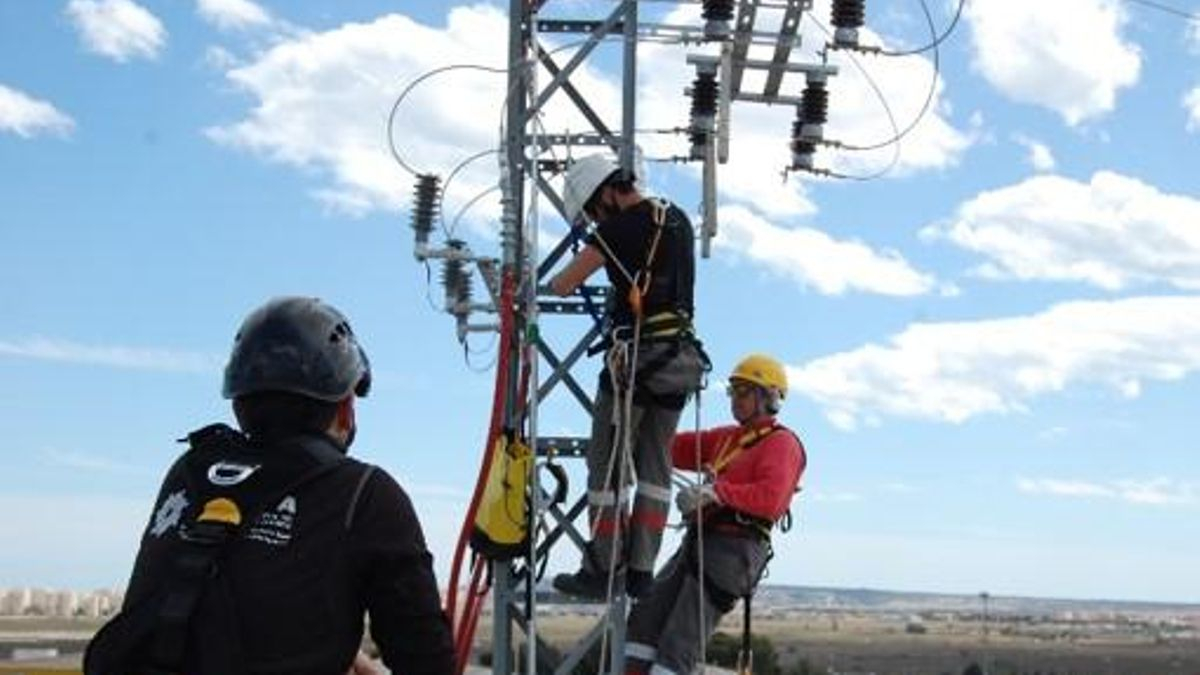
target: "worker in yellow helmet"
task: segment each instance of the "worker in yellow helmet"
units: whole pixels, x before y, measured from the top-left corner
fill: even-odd
[[[699,473],[702,480],[680,491],[676,502],[689,528],[680,548],[657,575],[647,597],[634,605],[629,618],[626,651],[627,672],[660,675],[692,673],[702,645],[724,614],[731,610],[739,598],[749,601],[772,554],[771,533],[774,524],[786,515],[806,465],[806,452],[799,438],[775,418],[788,391],[786,370],[774,357],[753,353],[740,361],[730,374],[727,389],[735,424],[677,435],[671,449],[674,467]]]

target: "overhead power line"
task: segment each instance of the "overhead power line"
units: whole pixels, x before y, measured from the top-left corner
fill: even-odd
[[[1188,11],[1153,0],[1123,0],[1128,3],[1139,5],[1146,7],[1194,22],[1200,23],[1200,14]]]

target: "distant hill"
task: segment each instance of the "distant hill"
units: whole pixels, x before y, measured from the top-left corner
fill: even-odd
[[[949,594],[860,589],[765,585],[759,591],[754,601],[760,607],[811,609],[839,609],[872,611],[940,611],[975,612],[982,610],[983,600],[979,594]],[[1060,599],[989,595],[987,602],[989,612],[1009,614],[1047,614],[1067,612],[1094,613],[1110,612],[1120,614],[1200,614],[1200,603],[1165,603],[1133,601]]]
[[[763,585],[755,596],[754,605],[758,609],[832,610],[890,612],[950,612],[970,614],[983,612],[983,601],[979,594],[954,594],[896,591],[874,589],[771,585]],[[1017,615],[1048,616],[1072,613],[1083,615],[1111,614],[1129,616],[1200,616],[1200,603],[1165,603],[1138,601],[1065,599],[988,595],[988,613],[995,615]],[[559,594],[551,588],[547,581],[538,586],[538,602],[565,605],[595,605],[593,601],[584,601]]]

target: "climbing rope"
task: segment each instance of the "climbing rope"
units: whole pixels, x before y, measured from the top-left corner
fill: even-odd
[[[636,469],[633,463],[631,444],[633,398],[642,322],[640,314],[636,314],[632,338],[624,340],[616,339],[606,358],[614,394],[614,417],[618,432],[613,435],[614,445],[620,445],[611,449],[605,475],[605,485],[612,485],[613,472],[616,468],[617,479],[615,490],[615,531],[611,539],[608,572],[606,583],[606,607],[612,610],[616,571],[617,546],[623,536],[628,536],[623,525],[625,488],[628,477],[636,482]],[[608,653],[608,640],[612,623],[602,633],[598,675],[604,672]],[[618,454],[621,459],[616,467]]]
[[[697,552],[698,619],[699,651],[698,659],[702,664],[706,658],[707,644],[707,632],[705,628],[705,587],[704,580],[705,576],[703,536],[703,529],[701,525],[702,505],[696,511]],[[698,476],[698,481],[703,480],[701,459],[700,410],[699,390],[697,393],[695,449],[695,465]]]

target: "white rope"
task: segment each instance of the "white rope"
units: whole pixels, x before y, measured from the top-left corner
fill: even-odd
[[[623,453],[624,429],[627,425],[627,420],[621,420],[622,406],[617,405],[619,394],[623,394],[623,389],[619,385],[619,378],[616,367],[617,354],[624,351],[628,345],[615,341],[606,357],[606,365],[608,369],[613,393],[613,403],[610,420],[615,427],[608,455],[608,460],[604,475],[604,485],[606,490],[612,490],[612,480],[618,453]],[[616,488],[618,497],[613,508],[614,528],[609,554],[609,568],[606,583],[606,614],[611,612],[611,601],[613,581],[613,571],[615,567],[612,563],[615,557],[617,536],[619,532],[617,512],[624,508],[619,498],[620,486]],[[610,628],[607,624],[602,635],[597,675],[602,675],[605,668],[608,648],[607,644]],[[596,510],[592,523],[592,533],[596,532],[596,524],[600,519],[603,507]]]
[[[611,449],[605,473],[605,485],[610,485],[614,468],[617,469],[617,486],[618,494],[623,490],[627,476],[632,475],[636,478],[636,470],[633,464],[631,444],[633,397],[641,329],[641,317],[635,318],[632,341],[615,340],[607,361],[614,397],[614,414],[618,433],[614,433],[614,446],[619,443],[620,465],[616,468],[617,447]],[[608,613],[612,611],[616,571],[617,546],[623,536],[629,536],[621,525],[626,506],[619,501],[614,511],[615,521],[614,533],[611,539],[605,601]],[[598,675],[604,672],[608,654],[608,640],[612,625],[611,620],[603,631],[602,636]],[[624,382],[619,381],[617,365],[624,371]]]
[[[607,255],[607,259],[613,261],[616,266],[621,273],[632,286],[635,282],[635,277],[629,273],[629,272],[615,255],[610,247],[605,240],[600,234],[598,228],[594,228],[592,233]]]
[[[697,536],[697,569],[699,645],[699,653],[698,660],[702,667],[706,659],[706,648],[707,638],[705,628],[704,545],[702,518],[703,505],[698,505],[695,512]],[[702,471],[701,460],[700,409],[700,392],[698,388],[697,394],[695,421],[696,432],[695,437],[695,464],[698,474]],[[700,475],[697,480],[703,480]]]

